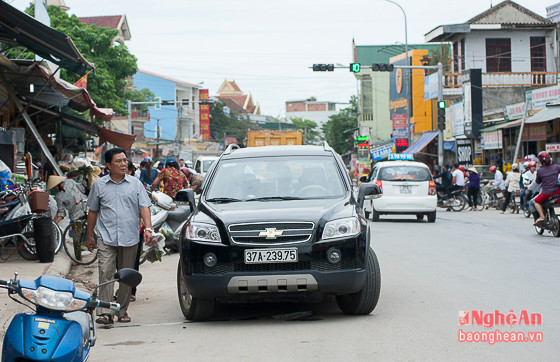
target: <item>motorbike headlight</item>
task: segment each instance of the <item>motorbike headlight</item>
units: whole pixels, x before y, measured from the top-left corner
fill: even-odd
[[[206,224],[202,223],[198,223],[190,223],[187,228],[186,235],[188,239],[193,240],[209,242],[213,242],[220,243],[221,240],[218,228],[214,225]]]
[[[324,228],[322,235],[322,239],[328,239],[341,237],[345,237],[357,235],[360,233],[360,225],[357,217],[349,217],[351,218],[346,218],[334,220],[327,222]]]
[[[34,304],[48,309],[62,311],[73,311],[85,308],[87,304],[87,300],[78,299],[74,298],[72,292],[61,292],[40,286],[35,290],[33,289],[21,288],[21,293],[24,298]]]

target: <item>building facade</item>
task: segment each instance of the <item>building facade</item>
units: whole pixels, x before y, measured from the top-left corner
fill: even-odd
[[[312,121],[316,123],[320,132],[324,124],[328,121],[330,116],[338,113],[337,107],[335,102],[323,101],[317,101],[315,97],[311,97],[304,100],[298,100],[286,101],[285,115],[286,114],[286,119],[299,118]]]

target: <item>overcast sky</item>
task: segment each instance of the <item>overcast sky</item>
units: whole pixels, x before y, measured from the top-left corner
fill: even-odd
[[[348,102],[351,95],[356,94],[356,80],[347,69],[337,69],[333,72],[313,72],[308,67],[315,63],[340,63],[346,66],[352,61],[351,44],[353,37],[358,45],[396,44],[405,42],[404,19],[402,12],[397,6],[383,0],[356,0],[352,1],[332,0],[244,0],[240,1],[222,0],[65,0],[70,12],[79,16],[120,15],[126,14],[132,37],[126,44],[138,60],[139,68],[193,83],[203,82],[213,96],[224,79],[235,80],[243,92],[250,93],[261,106],[262,113],[274,116],[284,115],[285,101],[315,96],[320,101]],[[396,0],[406,11],[408,23],[408,44],[424,43],[424,34],[441,24],[462,23],[500,2],[485,0]],[[547,8],[557,1],[534,0],[521,0],[516,2],[545,17]],[[7,0],[20,11],[27,7],[29,0]]]

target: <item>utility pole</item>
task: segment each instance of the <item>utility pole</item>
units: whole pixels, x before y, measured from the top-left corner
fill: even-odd
[[[159,123],[160,119],[156,119],[157,123],[156,130],[156,153],[155,157],[157,158],[159,154],[159,146],[160,134],[160,130]]]

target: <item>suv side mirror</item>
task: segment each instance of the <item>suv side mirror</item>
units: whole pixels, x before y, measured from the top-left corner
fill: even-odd
[[[196,206],[195,201],[194,191],[191,189],[183,189],[179,191],[178,191],[176,195],[175,201],[178,202],[188,202],[189,206],[190,206],[191,212],[193,212]]]
[[[373,199],[381,197],[382,193],[382,192],[378,185],[371,183],[363,183],[359,185],[358,198],[358,204],[360,208],[363,207],[364,200],[366,196],[372,196]]]

